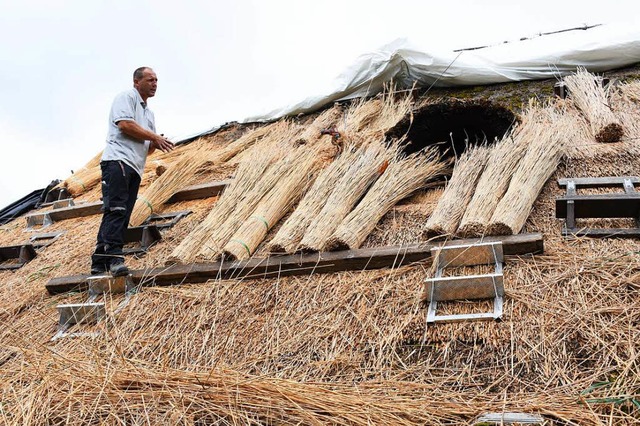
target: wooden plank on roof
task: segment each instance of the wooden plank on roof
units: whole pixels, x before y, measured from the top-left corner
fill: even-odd
[[[211,279],[223,278],[227,279],[238,278],[266,278],[289,275],[310,275],[316,273],[327,273],[343,271],[364,270],[397,267],[419,261],[429,260],[431,256],[431,250],[437,244],[425,243],[405,246],[397,246],[328,252],[256,258],[235,262],[220,262],[172,266],[132,271],[132,278],[135,284],[152,285],[173,285],[185,283],[204,282]],[[541,233],[530,233],[510,236],[490,237],[482,239],[455,240],[445,244],[477,243],[483,241],[502,241],[504,255],[518,255],[543,253],[543,241]],[[46,285],[47,290],[51,295],[72,291],[82,291],[87,289],[87,275],[76,275],[51,279]]]
[[[635,176],[624,176],[620,177],[600,177],[592,178],[594,177],[580,178],[564,178],[558,179],[558,186],[562,188],[566,187],[569,182],[574,182],[575,186],[579,188],[588,188],[611,187],[619,187],[627,180],[634,184],[640,184],[640,178]]]
[[[575,212],[575,218],[638,218],[640,213],[640,193],[623,193],[609,194],[587,195],[580,195],[565,197],[558,197],[556,200],[556,218],[566,218],[567,214],[567,201],[573,201]]]
[[[494,274],[430,278],[426,280],[426,285],[423,294],[423,300],[430,301],[443,301],[464,300],[487,299],[497,296],[504,296],[503,274]]]
[[[222,193],[222,192],[231,181],[232,180],[224,180],[226,181],[213,182],[190,186],[175,193],[166,203],[173,203],[183,201],[206,198],[216,196]]]

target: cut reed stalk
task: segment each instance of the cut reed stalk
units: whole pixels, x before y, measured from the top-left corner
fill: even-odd
[[[349,166],[344,173],[338,180],[318,215],[314,217],[300,243],[300,249],[304,251],[321,251],[325,250],[328,239],[338,226],[368,189],[378,178],[395,152],[395,148],[388,148],[380,141],[374,141],[353,150],[345,155],[341,156],[340,160],[348,162]],[[336,167],[333,171],[339,171],[341,167]]]
[[[558,164],[564,153],[567,141],[573,138],[575,130],[574,122],[570,117],[558,111],[552,106],[547,106],[542,111],[539,126],[541,130],[537,137],[531,141],[511,180],[507,191],[496,207],[487,230],[488,235],[510,235],[520,233],[540,192],[545,183],[556,169]]]
[[[406,157],[401,154],[400,148],[396,148],[396,153],[383,173],[352,212],[348,214],[329,239],[326,246],[327,250],[337,250],[356,249],[360,247],[381,218],[398,202],[424,186],[427,182],[435,177],[444,173],[447,169],[447,164],[441,161],[437,148],[431,148]]]
[[[589,122],[592,133],[598,142],[610,143],[620,141],[624,134],[624,130],[619,120],[613,112],[609,103],[610,86],[604,87],[602,85],[601,79],[590,73],[584,68],[580,67],[575,74],[566,77],[564,80],[569,90],[569,93],[576,105],[583,113]]]
[[[489,148],[485,145],[470,147],[462,154],[455,164],[451,178],[433,213],[427,221],[424,232],[428,238],[440,235],[451,235],[456,231],[468,205],[473,196],[477,183],[484,169],[489,157]]]

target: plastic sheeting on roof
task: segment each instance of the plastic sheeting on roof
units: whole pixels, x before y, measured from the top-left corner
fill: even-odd
[[[300,102],[277,109],[267,114],[248,118],[242,122],[270,121],[285,116],[312,112],[331,102],[373,95],[381,91],[384,84],[393,79],[400,87],[407,88],[416,83],[418,87],[447,87],[467,85],[483,85],[515,81],[552,78],[575,71],[578,66],[583,66],[593,72],[600,72],[640,62],[640,29],[631,25],[603,25],[589,29],[565,32],[474,50],[438,52],[429,47],[429,40],[419,46],[405,39],[399,39],[375,51],[360,56],[355,63],[343,72],[324,93],[306,98]]]

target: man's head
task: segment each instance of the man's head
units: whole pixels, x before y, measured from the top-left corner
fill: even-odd
[[[144,101],[146,102],[148,97],[154,97],[157,87],[157,77],[155,73],[151,68],[147,67],[140,67],[134,71],[133,78],[134,86],[138,91]]]

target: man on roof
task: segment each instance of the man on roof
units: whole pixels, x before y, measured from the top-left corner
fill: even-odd
[[[148,67],[140,67],[133,72],[133,88],[117,95],[111,107],[106,144],[100,163],[102,174],[103,217],[98,233],[95,251],[92,256],[91,275],[109,272],[114,276],[129,275],[129,270],[125,264],[123,255],[124,237],[136,199],[147,156],[157,148],[165,152],[171,151],[174,145],[162,135],[156,134],[154,114],[147,105],[147,100],[155,95],[158,80],[154,71]]]

